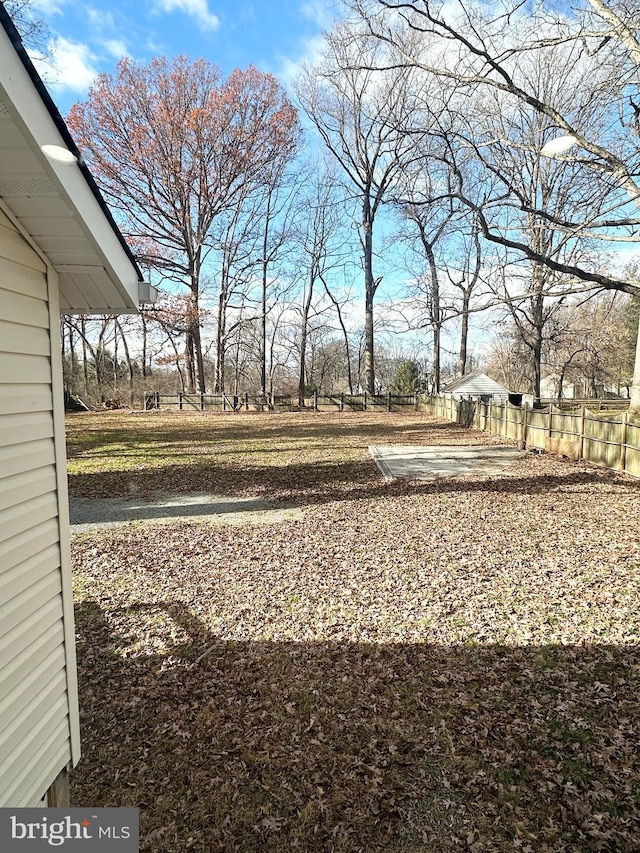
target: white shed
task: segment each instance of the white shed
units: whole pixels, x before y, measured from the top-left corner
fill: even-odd
[[[475,372],[463,376],[453,381],[443,388],[443,394],[456,400],[471,399],[479,399],[485,402],[505,402],[508,398],[509,393],[506,388],[482,372]]]
[[[137,311],[141,276],[137,266],[79,154],[64,123],[35,70],[8,15],[0,5],[0,807],[64,805],[67,773],[80,757],[80,745],[69,539],[62,368],[59,334],[61,313],[112,313]],[[57,162],[65,154],[70,163]]]

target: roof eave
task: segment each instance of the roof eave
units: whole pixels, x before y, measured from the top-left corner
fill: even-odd
[[[109,280],[109,305],[104,307],[108,311],[137,311],[139,284],[143,279],[139,266],[113,218],[66,125],[33,65],[14,25],[1,3],[0,5],[0,90],[3,102],[37,160],[37,167],[55,188],[60,197],[73,213],[73,220],[80,224]],[[78,159],[75,165],[64,165],[49,160],[41,150],[44,144],[54,144],[68,149]]]

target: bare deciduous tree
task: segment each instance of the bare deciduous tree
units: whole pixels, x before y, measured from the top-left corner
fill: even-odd
[[[103,73],[91,87],[86,102],[73,106],[67,122],[86,153],[104,196],[121,219],[122,229],[144,262],[189,288],[191,304],[187,334],[187,369],[189,389],[205,390],[205,378],[200,329],[199,300],[203,268],[211,248],[211,227],[217,216],[229,209],[246,193],[246,186],[260,186],[277,163],[285,162],[295,154],[299,135],[297,113],[276,79],[255,69],[236,70],[224,81],[219,70],[202,59],[193,63],[183,56],[171,60],[158,57],[145,66],[128,59],[120,60],[115,77]]]
[[[382,70],[384,48],[358,29],[341,21],[326,38],[323,59],[317,66],[307,68],[297,82],[296,90],[299,101],[341,169],[344,184],[360,208],[360,232],[364,278],[365,312],[365,385],[368,392],[375,393],[374,338],[374,300],[381,278],[374,275],[374,225],[381,208],[405,165],[414,155],[415,141],[402,131],[412,110],[410,76],[406,69]]]
[[[551,138],[562,135],[574,144],[570,152],[563,155],[564,164],[587,170],[594,195],[599,193],[603,203],[593,206],[588,216],[579,210],[546,209],[535,199],[521,197],[507,181],[502,181],[502,190],[489,201],[458,193],[476,212],[484,238],[523,255],[533,263],[564,276],[565,281],[636,293],[639,283],[603,271],[583,258],[561,258],[523,235],[510,234],[508,211],[518,209],[567,234],[587,236],[609,241],[635,241],[640,220],[640,149],[638,139],[640,44],[636,6],[604,0],[583,0],[571,8],[503,2],[484,7],[466,0],[450,1],[353,0],[352,5],[373,36],[381,40],[395,57],[395,63],[418,69],[454,86],[462,100],[471,96],[499,98],[504,116],[516,105],[540,118],[540,136],[535,140],[521,140],[521,145],[540,151]],[[540,68],[551,57],[571,57],[580,78],[578,86],[561,76],[555,89],[539,85],[535,78],[522,73],[537,55]],[[640,406],[640,336],[631,405]],[[595,113],[606,112],[608,121],[591,123],[584,118]],[[479,155],[480,145],[493,140],[468,134]],[[491,167],[486,157],[479,157],[492,174],[502,179],[502,170]]]

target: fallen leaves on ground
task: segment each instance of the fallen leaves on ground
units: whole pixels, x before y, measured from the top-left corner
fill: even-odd
[[[67,444],[70,495],[77,497],[149,496],[159,492],[209,492],[239,497],[265,497],[276,501],[317,502],[358,496],[363,490],[380,483],[379,472],[366,449],[369,444],[397,443],[406,444],[504,444],[502,439],[420,414],[354,413],[302,413],[256,414],[140,413],[106,412],[99,415],[79,413],[67,418]]]
[[[72,777],[73,805],[141,807],[142,851],[433,851],[628,852],[640,849],[639,683],[640,483],[606,472],[542,456],[529,456],[499,477],[443,478],[432,483],[384,483],[372,476],[348,481],[339,500],[333,482],[313,484],[311,500],[299,481],[303,516],[274,525],[215,526],[205,523],[133,524],[73,538],[84,757]],[[361,431],[360,463],[366,471],[366,432]]]

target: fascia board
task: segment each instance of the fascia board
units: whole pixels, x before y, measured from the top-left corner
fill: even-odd
[[[0,85],[6,97],[6,105],[27,140],[43,171],[52,182],[72,211],[95,248],[123,301],[122,309],[137,310],[139,274],[126,253],[87,181],[79,165],[63,165],[49,161],[40,149],[43,144],[53,144],[68,148],[68,141],[62,136],[4,28],[0,26]]]

